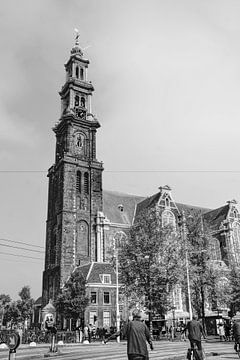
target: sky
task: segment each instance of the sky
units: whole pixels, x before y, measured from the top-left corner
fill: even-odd
[[[103,188],[143,196],[150,196],[158,191],[158,187],[167,184],[171,186],[173,198],[178,202],[212,208],[223,206],[229,200],[240,200],[240,166],[239,162],[240,146],[239,138],[240,132],[240,1],[233,0],[1,0],[0,15],[0,197],[0,239],[7,239],[12,241],[0,240],[0,294],[5,293],[17,300],[20,289],[26,285],[30,286],[32,295],[36,299],[41,293],[47,211],[48,182],[47,171],[54,161],[55,137],[52,128],[60,116],[60,98],[58,93],[65,80],[64,63],[68,60],[74,41],[74,27],[79,29],[81,46],[85,57],[90,60],[88,76],[95,88],[92,104],[94,113],[101,124],[97,137],[97,158],[104,163]]]

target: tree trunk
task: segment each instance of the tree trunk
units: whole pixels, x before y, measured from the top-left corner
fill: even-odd
[[[204,288],[205,287],[201,286],[201,306],[202,320],[202,324],[204,333],[206,334],[206,330],[205,317],[205,297]]]

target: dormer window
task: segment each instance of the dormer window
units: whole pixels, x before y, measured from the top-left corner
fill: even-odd
[[[124,209],[124,208],[122,204],[120,204],[119,203],[118,208],[122,213]]]
[[[111,275],[109,274],[103,274],[102,277],[102,283],[105,284],[111,284]]]

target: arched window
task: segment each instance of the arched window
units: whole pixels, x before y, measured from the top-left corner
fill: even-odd
[[[81,107],[85,107],[85,98],[83,97],[81,97]]]
[[[87,194],[89,194],[89,175],[86,171],[84,174],[84,192]]]
[[[173,225],[171,226],[175,227],[175,217],[173,213],[169,210],[165,210],[162,214],[162,225],[163,227],[169,225]]]
[[[233,247],[232,251],[235,257],[235,260],[237,264],[240,264],[240,227],[239,223],[235,221],[232,226],[233,230],[232,236],[233,238]]]
[[[76,190],[79,192],[81,192],[81,172],[79,171],[77,171],[76,182]]]
[[[210,248],[210,256],[212,260],[222,260],[220,245],[219,239],[212,237],[209,242]]]
[[[166,197],[165,202],[165,206],[168,207],[170,206],[170,202],[168,197]]]
[[[77,107],[79,106],[79,96],[77,95],[75,95],[75,104],[74,102],[76,108]]]
[[[82,67],[80,70],[80,79],[83,80],[84,78],[84,71]]]
[[[76,144],[78,148],[82,148],[84,145],[84,136],[79,133],[76,135]]]
[[[79,261],[80,261],[88,256],[89,256],[89,226],[87,222],[83,220],[82,220],[77,223],[77,230],[76,249],[76,262],[78,265]]]
[[[53,265],[55,265],[56,261],[56,234],[54,234],[52,239],[50,253],[50,263]]]
[[[76,73],[75,71],[76,75],[76,78],[79,78],[79,68],[80,67],[76,66]]]

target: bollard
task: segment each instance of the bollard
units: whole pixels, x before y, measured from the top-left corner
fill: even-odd
[[[10,348],[9,353],[9,360],[15,360],[16,356],[16,350],[11,350]]]

